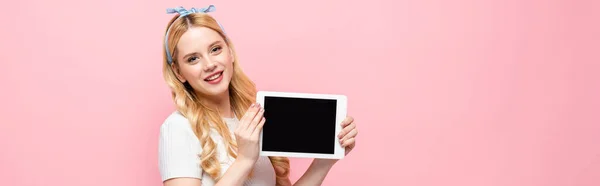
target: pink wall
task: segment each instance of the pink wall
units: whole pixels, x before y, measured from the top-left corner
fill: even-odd
[[[355,117],[360,130],[356,150],[332,170],[324,185],[499,186],[599,186],[600,182],[600,37],[598,1],[472,0],[448,1],[439,0],[417,1],[374,0],[364,1],[325,1],[309,0],[289,2],[270,0],[228,2],[212,1],[217,7],[216,15],[236,44],[245,69],[262,90],[338,93],[348,94],[349,113]],[[212,2],[187,0],[131,1],[22,0],[1,2],[0,61],[1,91],[0,144],[0,182],[4,185],[34,186],[41,185],[71,186],[132,185],[161,186],[157,166],[157,138],[159,125],[173,109],[168,90],[161,77],[161,40],[167,22],[171,16],[165,14],[165,7],[205,5]],[[294,160],[292,177],[296,180],[307,166],[308,160]]]

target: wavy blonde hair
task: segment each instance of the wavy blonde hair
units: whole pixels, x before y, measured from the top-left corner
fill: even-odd
[[[209,134],[212,128],[216,129],[224,141],[225,148],[228,154],[234,158],[237,158],[236,152],[237,146],[218,111],[208,107],[201,102],[202,97],[194,92],[191,86],[178,80],[175,73],[167,62],[167,56],[163,52],[163,75],[166,82],[172,91],[172,97],[178,111],[182,113],[189,121],[202,146],[202,153],[199,155],[201,160],[200,165],[203,170],[215,180],[220,180],[221,167],[217,157],[217,152],[215,141],[211,138]],[[238,119],[242,117],[251,104],[255,102],[256,90],[255,85],[242,70],[239,64],[233,45],[228,37],[224,33],[214,18],[207,14],[196,13],[177,19],[177,15],[170,21],[167,27],[169,51],[162,51],[171,53],[173,57],[173,65],[177,65],[177,51],[176,46],[181,36],[191,27],[207,27],[219,33],[231,50],[234,59],[233,66],[233,75],[229,87],[229,96],[232,108]],[[273,165],[276,175],[276,181],[277,185],[290,185],[289,178],[289,172],[290,166],[289,159],[284,157],[268,157]]]

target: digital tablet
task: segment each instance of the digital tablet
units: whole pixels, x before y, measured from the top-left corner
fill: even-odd
[[[342,159],[345,154],[337,136],[342,131],[341,122],[345,119],[347,112],[347,97],[344,95],[301,93],[265,91],[259,91],[257,94],[257,103],[261,104],[265,110],[264,115],[266,120],[260,135],[260,142],[259,147],[261,156],[275,156],[304,158]]]

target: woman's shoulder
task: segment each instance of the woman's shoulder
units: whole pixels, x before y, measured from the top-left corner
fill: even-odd
[[[161,126],[162,127],[176,127],[189,126],[189,120],[182,114],[178,111],[174,111],[169,115],[168,115]]]
[[[185,136],[190,137],[190,139],[195,139],[194,135],[195,135],[191,126],[188,119],[179,112],[178,111],[174,111],[164,120],[160,127],[160,132],[161,136],[172,136],[170,135]]]

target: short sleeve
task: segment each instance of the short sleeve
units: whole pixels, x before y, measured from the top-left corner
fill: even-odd
[[[158,150],[159,168],[162,181],[164,181],[172,178],[185,177],[202,179],[202,170],[199,163],[200,161],[199,155],[201,152],[201,147],[199,142],[192,130],[187,120],[182,116],[177,116],[171,115],[160,127],[159,141]]]

